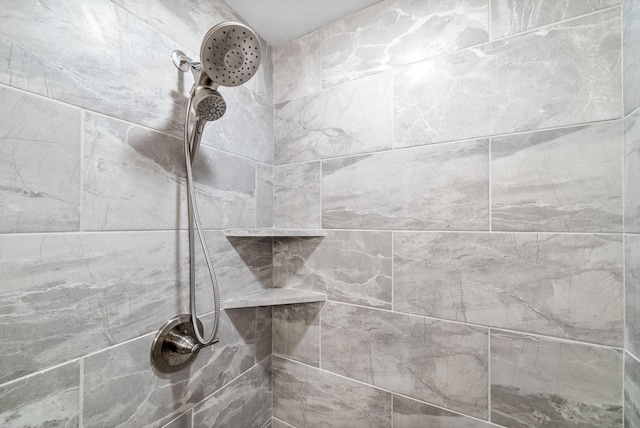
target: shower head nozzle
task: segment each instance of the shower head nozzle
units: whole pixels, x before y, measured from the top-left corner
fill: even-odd
[[[226,102],[220,93],[216,90],[210,88],[202,87],[195,92],[193,103],[198,120],[209,121],[214,121],[220,119],[226,111]]]
[[[217,85],[231,87],[238,86],[248,81],[257,72],[261,58],[261,48],[257,35],[248,27],[240,23],[232,22],[225,22],[212,27],[205,36],[201,48],[201,55],[202,69],[211,80]]]

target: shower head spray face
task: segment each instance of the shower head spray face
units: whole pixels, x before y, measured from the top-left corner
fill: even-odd
[[[261,60],[261,48],[256,34],[249,28],[241,23],[231,22],[226,22],[214,26],[205,36],[201,48],[201,61],[203,70],[210,79],[217,85],[231,87],[239,86],[253,77],[257,71]]]
[[[220,119],[226,111],[226,103],[220,93],[216,90],[204,87],[198,89],[195,94],[193,102],[195,109],[196,116],[198,120],[209,121],[214,121]]]

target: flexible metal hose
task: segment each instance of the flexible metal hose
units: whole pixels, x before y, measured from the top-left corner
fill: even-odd
[[[209,346],[216,342],[216,337],[219,325],[220,315],[220,308],[219,289],[215,272],[203,232],[199,214],[197,204],[193,182],[192,163],[192,157],[195,161],[195,152],[192,156],[191,139],[188,131],[189,119],[193,97],[189,97],[185,118],[184,135],[184,148],[186,169],[187,187],[188,229],[189,251],[189,279],[190,301],[190,314],[197,342],[202,347]],[[206,262],[208,268],[213,290],[214,304],[214,320],[212,333],[206,341],[199,330],[197,320],[196,297],[195,256],[194,229],[194,223]]]

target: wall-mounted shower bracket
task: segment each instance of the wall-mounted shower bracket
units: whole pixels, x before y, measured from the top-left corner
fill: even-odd
[[[195,339],[195,334],[191,320],[191,316],[187,314],[182,314],[168,321],[159,331],[154,339],[151,349],[151,362],[154,368],[163,373],[171,373],[182,369],[188,366],[192,363],[202,347]],[[198,328],[203,332],[203,326],[198,319]]]

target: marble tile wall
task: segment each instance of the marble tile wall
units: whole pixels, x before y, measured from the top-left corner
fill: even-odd
[[[185,178],[182,133],[187,96],[193,76],[178,72],[170,61],[171,50],[180,49],[197,59],[202,36],[217,22],[241,19],[222,1],[109,0],[81,1],[42,0],[33,2],[3,2],[0,23],[0,283],[0,397],[0,424],[4,427],[183,427],[202,426],[217,418],[222,402],[240,408],[220,415],[227,427],[256,416],[251,423],[259,428],[271,417],[270,370],[266,370],[271,352],[271,311],[251,309],[223,313],[219,345],[202,351],[191,369],[167,377],[151,370],[148,351],[155,332],[169,318],[188,311]],[[222,300],[272,286],[272,240],[227,239],[218,228],[273,226],[273,111],[271,47],[263,42],[263,65],[247,87],[221,88],[229,106],[225,120],[208,127],[194,170],[196,192],[209,249],[216,265]],[[201,255],[197,255],[199,312],[210,329],[212,305],[210,285]],[[249,391],[256,397],[245,405],[236,399]]]
[[[330,378],[332,390],[356,385],[391,394],[393,427],[580,426],[623,427],[623,350],[633,348],[638,328],[636,254],[637,181],[636,113],[623,115],[636,75],[621,76],[635,65],[635,47],[627,44],[623,61],[622,38],[634,40],[636,0],[526,0],[440,1],[386,0],[276,49],[273,76],[282,76],[281,93],[276,92],[275,140],[274,223],[310,229],[317,221],[294,221],[318,212],[327,237],[274,239],[273,285],[325,292],[329,300],[320,306],[318,343],[316,316],[312,309],[282,308],[274,311],[274,427],[322,426],[320,419],[341,427],[334,415],[368,407],[370,400],[356,393],[338,402],[316,386]],[[360,419],[367,426],[390,427],[389,422]],[[306,403],[306,394],[322,396],[321,403]],[[627,398],[627,407],[635,405],[635,398]]]
[[[623,21],[623,101],[625,117],[624,122],[624,199],[625,203],[624,218],[625,246],[625,349],[624,381],[624,427],[629,428],[640,424],[640,397],[639,393],[640,377],[640,232],[640,194],[638,183],[640,176],[640,108],[640,54],[638,32],[640,28],[640,2],[633,0],[624,0],[622,9]]]

